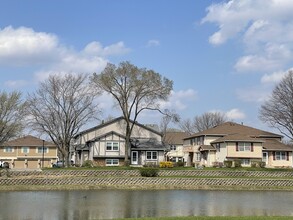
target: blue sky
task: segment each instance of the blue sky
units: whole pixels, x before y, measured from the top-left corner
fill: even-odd
[[[107,62],[117,63],[127,60],[138,66],[154,70],[174,81],[174,88],[168,102],[162,103],[162,107],[175,108],[184,120],[210,111],[221,111],[231,120],[259,128],[269,130],[266,126],[259,121],[258,116],[259,107],[269,96],[274,86],[292,66],[293,50],[293,0],[253,0],[223,1],[201,0],[150,0],[146,1],[138,0],[56,1],[39,1],[35,0],[21,1],[1,1],[0,14],[0,81],[2,89],[6,91],[17,90],[22,91],[24,95],[35,90],[39,82],[45,79],[51,73],[63,74],[67,72],[76,73],[99,73],[105,66]],[[99,99],[104,112],[103,118],[109,115],[119,116],[118,111],[113,111],[110,99],[105,94]],[[160,115],[144,113],[139,120],[145,123],[157,123]]]

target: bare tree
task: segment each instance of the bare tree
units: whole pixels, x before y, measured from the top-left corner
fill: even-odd
[[[162,132],[163,136],[163,137],[162,141],[165,142],[166,140],[166,134],[169,129],[170,122],[171,123],[179,123],[180,119],[180,117],[177,113],[173,111],[171,111],[173,112],[169,111],[168,110],[166,115],[165,113],[160,122],[160,131]]]
[[[199,116],[195,116],[192,121],[192,119],[188,119],[184,120],[179,123],[181,129],[186,132],[190,134],[191,134],[205,130],[213,127],[223,123],[227,121],[227,119],[224,113],[218,112],[207,112]]]
[[[160,109],[159,101],[167,100],[173,87],[173,82],[170,80],[151,70],[143,68],[139,68],[128,62],[122,62],[117,67],[112,64],[108,64],[101,74],[93,74],[92,80],[98,89],[106,92],[112,95],[123,115],[126,122],[125,162],[127,165],[130,151],[129,147],[130,145],[130,138],[134,125],[131,121],[136,121],[139,114],[145,110],[154,110],[162,112]]]
[[[16,91],[9,93],[5,92],[1,92],[0,95],[0,142],[1,144],[20,134],[24,128],[23,124],[25,115],[25,110],[26,104],[21,98],[21,93]]]
[[[293,71],[290,70],[287,74],[274,89],[269,99],[262,105],[260,109],[259,116],[260,120],[272,127],[277,129],[284,135],[293,141]]]
[[[64,76],[55,74],[57,75],[51,75],[48,79],[41,83],[37,91],[33,94],[29,94],[28,99],[28,111],[30,115],[30,126],[35,130],[42,133],[46,133],[57,146],[67,167],[69,163],[70,149],[70,145],[73,138],[86,123],[93,119],[96,119],[99,111],[95,102],[96,93],[91,89],[87,80],[89,76],[82,74],[75,75],[71,74],[67,74]]]

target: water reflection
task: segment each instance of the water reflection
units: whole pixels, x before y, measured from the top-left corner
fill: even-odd
[[[28,192],[0,192],[0,220],[9,219],[13,220],[22,219],[66,219],[70,220],[75,219],[102,219],[152,217],[173,216],[241,216],[245,215],[264,216],[270,215],[279,216],[293,216],[292,208],[293,206],[293,192],[245,191],[211,191],[189,190],[156,190],[158,191],[144,190],[131,191],[129,190],[96,190],[92,191],[50,191]]]

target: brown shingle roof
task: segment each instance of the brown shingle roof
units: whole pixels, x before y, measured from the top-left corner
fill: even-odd
[[[43,144],[43,140],[33,136],[29,135],[9,141],[2,144],[2,146],[16,146],[14,147],[21,146],[42,146]],[[51,142],[45,141],[44,140],[44,145],[47,146],[55,146],[55,144]]]
[[[266,139],[264,143],[263,142],[263,146],[264,150],[271,151],[293,151],[293,150],[292,146],[288,145],[285,144],[277,140],[273,139]]]
[[[262,139],[248,136],[249,135],[237,134],[230,134],[232,135],[227,135],[223,137],[219,138],[212,142],[211,143],[211,144],[224,142],[235,141],[252,142],[265,142]]]
[[[216,150],[213,146],[209,145],[202,145],[199,147],[199,151],[215,151]]]
[[[226,122],[224,123],[209,129],[194,134],[189,137],[188,137],[184,139],[189,139],[195,137],[206,135],[219,136],[224,136],[230,134],[240,134],[257,137],[269,137],[282,138],[282,136],[277,134],[265,131],[247,126],[239,124],[232,122]]]
[[[176,145],[183,145],[183,139],[189,136],[189,134],[185,132],[167,132],[166,134],[165,141],[166,143]]]

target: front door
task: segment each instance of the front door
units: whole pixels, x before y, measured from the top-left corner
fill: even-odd
[[[263,152],[263,156],[262,161],[266,163],[267,166],[268,162],[268,152]]]
[[[131,164],[134,165],[138,165],[138,151],[132,151],[131,156]]]

